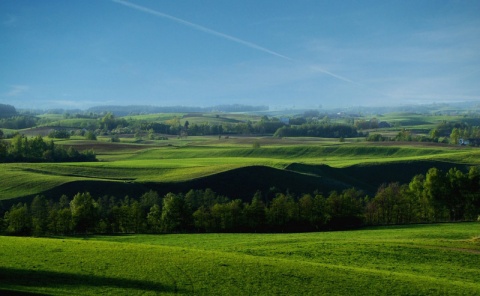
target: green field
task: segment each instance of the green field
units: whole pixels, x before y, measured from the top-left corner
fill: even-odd
[[[71,238],[36,238],[0,237],[0,291],[11,291],[66,295],[126,294],[131,295],[169,294],[200,295],[445,295],[480,295],[480,289],[480,223],[462,223],[375,228],[355,231],[289,234],[191,234],[103,236]]]
[[[386,168],[384,164],[391,164],[388,170],[379,175],[387,178],[378,180],[365,189],[375,190],[374,186],[389,181],[409,181],[414,174],[425,173],[428,168],[434,166],[447,169],[452,166],[480,165],[480,151],[474,148],[439,145],[391,144],[385,145],[351,141],[341,143],[326,139],[317,140],[312,138],[294,138],[278,139],[266,137],[242,137],[220,140],[216,137],[190,137],[186,139],[176,139],[139,144],[76,140],[58,141],[59,145],[69,145],[82,149],[92,148],[96,151],[99,162],[87,163],[20,163],[0,164],[0,199],[4,200],[46,193],[60,186],[76,182],[77,186],[70,186],[71,190],[82,191],[82,182],[90,182],[94,181],[109,182],[111,187],[127,182],[134,183],[137,188],[130,191],[141,196],[142,190],[155,189],[162,184],[170,184],[206,178],[216,178],[223,173],[230,172],[252,166],[261,166],[284,171],[295,172],[299,177],[316,175],[319,179],[317,189],[312,185],[307,186],[309,190],[332,190],[337,188],[322,188],[324,182],[319,178],[332,177],[324,174],[317,174],[318,170],[292,169],[292,164],[299,164],[335,168],[347,171],[349,168],[360,167],[360,171],[350,170],[348,178],[345,174],[337,181],[353,187],[365,182],[365,176]],[[414,167],[418,167],[419,171],[413,171],[407,176],[397,170],[391,165],[409,163]],[[252,148],[253,142],[258,142],[261,148]],[[262,176],[269,179],[276,186],[274,177]],[[422,167],[421,162],[428,163],[428,167]],[[98,192],[105,195],[110,192]],[[185,192],[190,188],[182,188]],[[254,193],[256,188],[250,188]]]

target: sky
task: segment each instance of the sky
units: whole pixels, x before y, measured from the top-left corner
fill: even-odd
[[[222,104],[268,105],[271,109],[292,108],[316,108],[444,103],[480,100],[480,0],[444,1],[403,1],[243,0],[68,0],[0,0],[0,103],[22,108],[48,109],[52,108],[83,109],[98,105],[211,106]]]

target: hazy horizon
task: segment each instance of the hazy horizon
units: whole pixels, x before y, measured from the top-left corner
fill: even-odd
[[[249,1],[167,1],[137,0],[61,1],[5,0],[0,2],[0,34],[4,42],[0,43],[0,103],[13,105],[18,108],[48,108],[83,109],[98,105],[209,106],[224,104],[267,105],[271,108],[373,106],[390,106],[408,104],[449,103],[480,100],[480,1]]]

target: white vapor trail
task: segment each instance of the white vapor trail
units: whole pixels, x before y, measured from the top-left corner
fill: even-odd
[[[167,19],[175,22],[192,28],[199,31],[232,41],[253,49],[255,49],[269,54],[289,61],[294,62],[295,60],[289,57],[251,42],[246,41],[227,34],[222,33],[194,23],[169,15],[155,10],[126,1],[122,0],[110,0],[112,1],[130,8],[159,17]],[[333,73],[322,68],[317,66],[311,66],[311,69],[320,72],[337,79],[346,82],[360,86],[364,86],[363,85],[341,76]]]
[[[310,66],[311,69],[315,71],[323,73],[338,79],[349,83],[355,84],[359,86],[363,86],[362,84],[355,82],[349,79],[339,75],[335,74],[320,67],[316,66]]]
[[[292,61],[292,59],[286,56],[258,45],[235,37],[213,30],[197,24],[193,23],[187,21],[164,13],[142,6],[131,3],[126,1],[120,0],[111,0],[114,2],[134,9],[154,15],[160,17],[168,19],[173,21],[190,27],[197,30],[213,35],[235,42],[257,50],[259,50],[284,59]]]

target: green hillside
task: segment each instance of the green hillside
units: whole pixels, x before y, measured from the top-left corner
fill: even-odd
[[[191,295],[420,295],[478,295],[480,291],[480,279],[478,271],[480,246],[478,222],[397,227],[373,228],[368,230],[289,234],[195,234],[103,236],[79,238],[35,238],[1,237],[0,242],[0,293],[36,293],[54,295],[113,295],[124,294],[135,295],[172,294]]]
[[[211,188],[215,191],[233,197],[247,198],[257,190],[265,191],[272,187],[299,193],[311,192],[317,190],[327,193],[332,190],[338,190],[354,187],[373,193],[380,184],[391,182],[409,182],[415,174],[424,174],[432,166],[446,171],[453,166],[465,171],[469,165],[478,165],[480,152],[472,148],[460,148],[437,145],[430,147],[407,145],[375,145],[350,143],[324,144],[306,141],[303,146],[294,141],[277,141],[258,139],[262,143],[260,148],[252,148],[252,139],[240,140],[235,143],[227,143],[206,137],[200,137],[183,142],[183,145],[170,145],[111,143],[73,140],[58,142],[63,145],[71,145],[78,149],[94,146],[100,161],[91,163],[20,163],[0,164],[3,173],[0,177],[0,199],[31,198],[38,194],[44,194],[55,199],[64,194],[74,195],[78,192],[90,191],[97,194],[116,194],[138,196],[150,189],[163,193],[170,191],[185,192],[193,188]],[[176,140],[171,143],[181,143]]]

